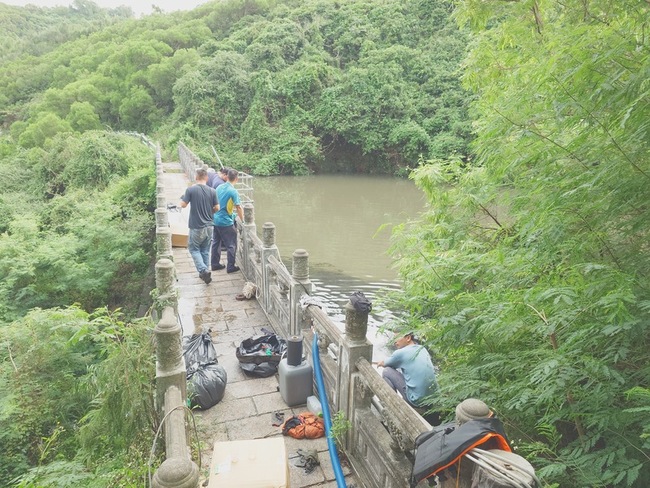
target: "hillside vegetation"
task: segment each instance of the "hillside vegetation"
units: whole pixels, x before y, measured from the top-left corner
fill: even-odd
[[[551,487],[650,487],[650,210],[650,4],[636,1],[542,2],[469,1],[460,3],[456,18],[474,30],[472,49],[466,62],[465,83],[477,97],[471,108],[476,121],[475,162],[471,167],[455,159],[433,161],[417,170],[414,178],[427,194],[432,206],[422,220],[404,229],[394,248],[406,290],[394,308],[406,310],[411,322],[403,326],[419,329],[440,358],[442,395],[434,399],[434,407],[448,410],[467,397],[481,397],[498,411],[519,451],[536,466],[542,479]]]
[[[421,158],[443,157],[452,153],[466,159],[470,128],[466,111],[467,95],[461,87],[457,72],[468,40],[449,18],[451,5],[445,1],[378,2],[374,1],[336,2],[325,0],[282,2],[260,0],[213,2],[188,13],[149,16],[141,20],[124,21],[66,43],[38,56],[23,56],[4,62],[0,74],[0,112],[15,141],[24,148],[41,147],[53,134],[106,128],[144,132],[156,136],[171,152],[181,139],[211,159],[210,145],[215,145],[225,161],[255,174],[296,174],[327,171],[397,173],[416,166]]]
[[[411,175],[431,202],[423,217],[400,227],[395,234],[393,254],[405,285],[389,306],[404,313],[404,329],[419,331],[440,365],[440,394],[431,399],[431,408],[452,415],[454,405],[468,397],[482,398],[501,416],[516,450],[533,463],[546,487],[589,488],[650,487],[650,214],[650,5],[647,1],[437,0],[227,0],[208,3],[190,12],[132,18],[128,10],[105,11],[84,0],[67,9],[0,7],[0,47],[0,234],[0,485],[26,488],[143,486],[156,423],[151,403],[154,368],[149,319],[136,319],[148,305],[146,280],[153,258],[152,230],[155,181],[152,150],[120,131],[140,131],[161,142],[170,159],[181,139],[210,162],[212,144],[226,163],[255,174],[298,174],[335,171]]]

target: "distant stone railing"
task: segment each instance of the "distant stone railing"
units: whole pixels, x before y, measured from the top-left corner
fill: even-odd
[[[343,448],[354,470],[365,486],[381,488],[391,487],[400,488],[407,486],[412,466],[412,454],[415,438],[432,427],[422,417],[397,396],[371,365],[373,346],[366,338],[368,314],[357,312],[349,302],[345,308],[346,317],[344,333],[318,305],[305,305],[304,311],[300,300],[312,294],[313,286],[309,278],[309,256],[306,250],[299,249],[293,252],[291,273],[283,263],[275,241],[275,226],[269,222],[263,224],[260,239],[257,234],[253,204],[244,204],[244,222],[237,225],[239,239],[238,262],[247,280],[256,284],[258,300],[278,335],[285,337],[302,335],[305,340],[304,352],[311,362],[312,326],[319,336],[319,353],[326,392],[332,412],[341,412],[351,423],[351,428],[347,431]]]
[[[178,309],[177,296],[174,284],[176,275],[172,251],[171,232],[168,220],[167,202],[164,195],[163,170],[160,148],[156,146],[155,164],[157,181],[155,219],[156,217],[156,245],[157,261],[155,267],[156,288],[154,292],[154,319],[159,319],[154,329],[156,344],[156,406],[161,419],[165,442],[165,459],[153,476],[152,488],[197,488],[199,479],[199,467],[192,461],[186,419],[186,368],[182,350],[182,332],[178,319]]]

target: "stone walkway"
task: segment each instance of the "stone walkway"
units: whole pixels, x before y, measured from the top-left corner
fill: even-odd
[[[220,363],[226,369],[228,380],[224,398],[220,403],[205,411],[195,410],[194,414],[201,448],[201,486],[207,486],[214,441],[250,440],[282,435],[279,427],[273,426],[275,411],[284,412],[285,418],[306,411],[306,405],[290,408],[286,406],[279,392],[277,375],[267,378],[254,378],[246,376],[240,368],[235,352],[242,340],[261,333],[262,328],[273,330],[260,306],[256,300],[238,301],[234,297],[243,290],[244,278],[241,272],[227,274],[225,270],[212,272],[212,281],[208,286],[199,278],[190,255],[186,248],[174,247],[173,252],[176,267],[179,304],[179,315],[184,335],[210,330]],[[288,459],[291,488],[314,487],[337,487],[325,438],[310,440],[298,440],[284,436],[287,455],[292,458],[298,449],[317,451],[320,464],[308,475],[303,468],[294,466],[292,460]],[[166,201],[177,204],[183,188],[187,186],[187,181],[178,164],[165,163],[165,187],[171,189]],[[361,484],[342,461],[347,486],[361,488]]]

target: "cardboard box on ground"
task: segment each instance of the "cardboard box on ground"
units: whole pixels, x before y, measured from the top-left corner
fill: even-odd
[[[272,437],[263,439],[215,442],[210,471],[208,488],[289,488],[289,475],[287,457],[284,438],[280,437]]]

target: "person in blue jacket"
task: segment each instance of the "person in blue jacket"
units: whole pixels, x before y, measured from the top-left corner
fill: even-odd
[[[212,272],[226,268],[226,273],[233,273],[239,271],[240,268],[235,264],[237,245],[237,231],[235,227],[235,215],[237,215],[242,222],[244,217],[239,195],[234,186],[238,179],[239,171],[229,168],[226,182],[218,186],[216,192],[219,204],[219,211],[214,214],[213,219],[214,223],[211,262],[211,266]],[[227,265],[221,264],[221,251],[222,247],[226,249],[227,253]]]
[[[434,366],[430,356],[425,347],[419,344],[413,332],[409,332],[395,340],[396,351],[387,359],[379,362],[378,366],[383,367],[382,378],[412,406],[417,408],[422,407],[422,400],[435,392],[438,388]]]

